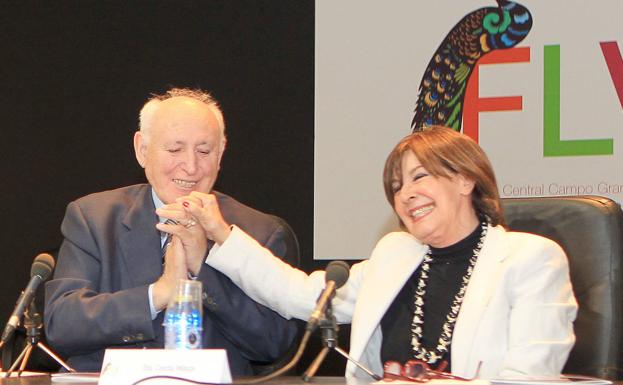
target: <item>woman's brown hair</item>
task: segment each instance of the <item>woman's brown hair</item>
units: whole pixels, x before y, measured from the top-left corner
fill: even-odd
[[[422,165],[433,177],[448,177],[452,174],[459,174],[475,182],[472,198],[473,207],[479,215],[486,216],[491,225],[505,225],[496,179],[489,159],[477,143],[467,136],[445,127],[439,126],[432,126],[416,132],[402,139],[394,148],[386,160],[383,177],[385,193],[390,205],[394,208],[394,195],[402,184],[402,176],[401,167],[404,154],[408,151],[412,151]]]

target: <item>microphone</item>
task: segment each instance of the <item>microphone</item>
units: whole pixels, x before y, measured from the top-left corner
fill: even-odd
[[[323,291],[319,297],[315,309],[311,314],[306,327],[307,330],[312,331],[317,327],[319,322],[325,313],[328,304],[334,295],[336,290],[345,284],[348,279],[350,268],[348,264],[342,261],[331,261],[328,265],[325,271],[325,279],[326,285]]]
[[[31,278],[26,288],[21,294],[13,311],[5,327],[0,340],[0,347],[2,347],[12,336],[20,321],[23,314],[32,301],[39,285],[49,278],[54,268],[55,263],[54,259],[50,254],[42,253],[37,256],[33,262],[31,269]]]

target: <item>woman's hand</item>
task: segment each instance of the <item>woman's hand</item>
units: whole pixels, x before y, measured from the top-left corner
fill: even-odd
[[[189,196],[177,198],[176,202],[181,204],[186,214],[195,218],[204,230],[207,237],[220,245],[225,241],[231,232],[230,226],[224,220],[220,211],[215,194],[209,194],[193,191]]]
[[[172,224],[160,223],[155,226],[159,230],[171,234],[180,239],[185,256],[188,271],[196,277],[199,273],[205,256],[207,251],[207,242],[206,235],[202,227],[197,225],[197,220],[188,213],[183,210],[182,205],[178,203],[174,203],[161,207],[155,211],[161,217],[174,220],[178,224]]]

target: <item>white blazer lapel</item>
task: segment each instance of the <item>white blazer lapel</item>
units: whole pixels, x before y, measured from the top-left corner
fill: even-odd
[[[477,363],[471,363],[470,358],[475,337],[482,317],[499,279],[502,265],[501,261],[508,255],[506,242],[503,240],[505,232],[504,228],[499,227],[489,227],[482,249],[469,282],[453,333],[452,344],[452,372],[457,373],[471,373],[476,370]]]
[[[355,307],[351,331],[351,355],[356,359],[360,359],[381,319],[396,296],[421,262],[427,247],[418,242],[414,237],[407,233],[390,233],[383,239],[375,249],[369,261],[365,277],[358,293],[358,300]]]

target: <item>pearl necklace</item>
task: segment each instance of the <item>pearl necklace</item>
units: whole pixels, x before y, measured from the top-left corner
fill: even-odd
[[[462,283],[454,299],[449,311],[436,347],[434,350],[428,350],[421,344],[422,334],[424,296],[426,292],[426,287],[430,265],[432,259],[429,248],[422,262],[420,275],[414,297],[414,303],[415,307],[411,330],[412,334],[411,343],[413,352],[416,359],[424,361],[430,364],[436,364],[448,351],[457,317],[465,294],[466,289],[482,247],[487,231],[487,221],[481,222],[481,236],[474,250],[465,274],[462,279]]]

